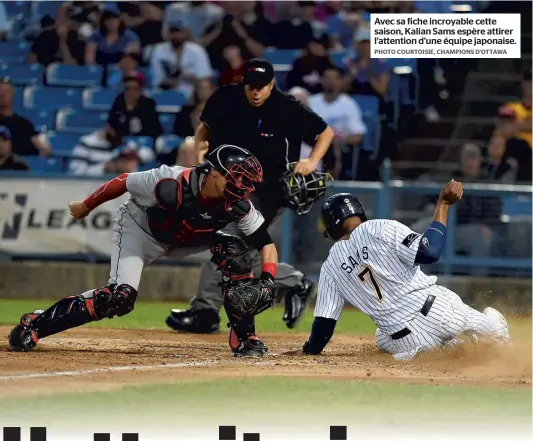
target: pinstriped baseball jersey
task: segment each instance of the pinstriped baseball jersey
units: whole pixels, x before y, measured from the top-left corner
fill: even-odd
[[[371,317],[380,328],[394,332],[403,328],[403,324],[415,317],[420,310],[428,295],[426,288],[434,286],[438,278],[423,273],[415,260],[421,236],[399,222],[391,220],[370,220],[363,223],[353,231],[348,239],[335,243],[321,269],[315,313],[316,316],[338,320],[345,300]]]
[[[142,227],[145,231],[149,230],[145,208],[156,204],[155,191],[156,184],[161,180],[167,178],[172,178],[177,179],[187,168],[179,166],[171,166],[163,165],[157,168],[142,172],[131,173],[127,176],[126,185],[128,191],[131,195],[131,199],[126,203],[126,207],[138,225]],[[238,228],[244,235],[248,236],[254,233],[263,223],[264,219],[260,212],[256,209],[250,200],[251,207],[248,213],[237,221]],[[211,220],[213,215],[208,206],[205,210],[198,215],[207,221]],[[232,221],[232,217],[228,216],[227,224]],[[201,179],[198,185],[201,186]]]

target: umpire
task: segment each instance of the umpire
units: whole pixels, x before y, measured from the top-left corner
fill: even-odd
[[[289,206],[279,178],[288,168],[288,164],[296,162],[293,173],[305,176],[316,173],[317,165],[325,155],[334,137],[333,130],[316,114],[276,87],[274,79],[274,68],[267,60],[253,59],[245,64],[242,83],[225,86],[216,91],[207,102],[201,116],[201,123],[195,132],[195,146],[199,154],[207,153],[211,148],[224,144],[243,146],[258,158],[263,168],[264,182],[257,186],[251,198],[269,226],[280,215],[285,207]],[[167,325],[177,331],[197,333],[209,333],[219,330],[219,311],[222,305],[222,295],[220,287],[221,277],[216,271],[216,266],[209,262],[202,266],[199,288],[196,297],[191,301],[192,308],[186,311],[173,310],[167,320]],[[300,320],[313,293],[314,284],[299,271],[287,264],[279,264],[275,283],[285,295],[285,314],[283,318],[288,328],[293,328]],[[299,160],[302,141],[315,146],[308,158]],[[254,265],[254,276],[258,277],[261,271],[259,253],[250,250]]]

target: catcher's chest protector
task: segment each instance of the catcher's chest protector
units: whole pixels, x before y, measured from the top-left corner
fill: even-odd
[[[215,232],[227,226],[233,219],[225,209],[224,198],[212,203],[202,202],[199,193],[198,178],[195,172],[179,175],[178,199],[180,203],[176,210],[166,210],[158,206],[152,206],[147,209],[148,222],[150,230],[154,238],[160,243],[172,246],[210,245]]]

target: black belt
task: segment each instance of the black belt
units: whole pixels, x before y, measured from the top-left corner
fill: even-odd
[[[433,304],[436,297],[433,295],[428,295],[428,296],[425,302],[420,311],[421,315],[427,316]],[[412,331],[407,328],[405,328],[395,333],[390,336],[392,340],[397,340],[405,337],[411,333],[411,332]]]

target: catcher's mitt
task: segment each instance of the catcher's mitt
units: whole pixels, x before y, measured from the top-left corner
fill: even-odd
[[[260,281],[256,283],[245,283],[230,287],[226,292],[224,303],[228,313],[240,317],[254,316],[273,306],[275,302],[275,296],[274,283],[267,281]]]

